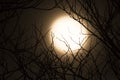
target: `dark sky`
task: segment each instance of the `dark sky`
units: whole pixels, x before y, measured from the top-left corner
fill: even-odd
[[[54,21],[58,18],[63,15],[67,15],[65,12],[59,9],[47,10],[42,10],[28,9],[29,10],[24,10],[21,16],[20,20],[20,24],[21,26],[25,26],[28,27],[33,25],[33,24],[37,26],[39,26],[39,27],[43,33],[44,32],[45,32],[49,30]]]
[[[25,73],[23,73],[28,71],[29,74],[29,70],[30,68],[32,71],[39,75],[41,73],[42,75],[42,71],[45,73],[43,77],[45,77],[43,80],[46,80],[47,76],[46,78],[46,74],[49,74],[50,72],[53,77],[52,72],[55,75],[54,70],[52,70],[54,66],[59,65],[66,68],[70,66],[67,60],[66,59],[66,63],[63,63],[59,64],[60,62],[59,60],[55,60],[57,62],[56,64],[52,62],[55,59],[51,57],[50,51],[49,53],[46,48],[45,50],[44,47],[42,40],[41,41],[37,48],[29,48],[28,51],[24,50],[25,49],[33,44],[34,44],[35,40],[33,39],[34,37],[37,41],[36,37],[33,36],[33,26],[37,26],[37,27],[43,34],[47,32],[50,28],[52,24],[59,16],[65,15],[67,14],[63,11],[59,9],[47,10],[43,10],[28,8],[30,9],[23,9],[17,10],[18,15],[16,16],[20,17],[17,19],[17,17],[13,17],[5,21],[1,21],[3,19],[7,16],[4,15],[10,15],[11,12],[12,14],[11,10],[6,10],[8,11],[2,12],[0,12],[0,18],[1,16],[0,22],[0,80],[4,80],[7,78],[3,79],[4,73],[5,72],[6,74],[6,69],[7,67],[1,67],[1,65],[5,64],[9,64],[8,65],[8,69],[13,70],[19,68],[21,69],[12,74],[12,77],[11,77],[7,80],[13,80],[12,78],[20,77],[18,76],[22,74],[23,74],[24,77]],[[98,68],[100,65],[100,69],[105,63],[106,59],[106,51],[103,51],[107,48],[104,48],[103,44],[98,45],[93,51],[95,58],[97,62],[98,60]],[[111,70],[111,66],[109,65],[108,64],[103,75],[107,76],[107,80],[115,80],[115,74]],[[90,73],[94,72],[94,67],[96,67],[91,65],[95,63],[91,63],[91,57],[84,60],[86,60],[86,61],[82,63],[87,63],[82,71],[83,71],[83,74],[87,68],[91,71]],[[43,9],[44,9],[52,7],[53,3],[52,0],[45,0],[38,6]],[[96,0],[97,3],[95,4],[98,6],[100,13],[100,14],[104,14],[103,11],[105,11],[104,4],[105,4],[104,0]],[[118,15],[113,22],[113,24],[118,25],[118,26],[115,31],[118,32],[119,32],[119,24],[120,16]],[[89,40],[91,40],[91,45],[90,43],[89,47],[96,45],[93,43],[97,43],[97,39],[94,37],[93,37]],[[41,55],[39,59],[34,62],[36,55],[40,55],[39,53],[43,54]],[[1,1],[0,4],[1,4],[7,8],[4,9],[9,9],[9,5],[4,5]],[[33,63],[28,65],[29,66],[25,66],[26,63],[30,63],[28,62],[32,60],[33,60]],[[29,41],[25,43],[23,41],[26,39]],[[35,54],[31,54],[33,52],[36,50]],[[2,9],[0,5],[0,10],[2,11]],[[34,74],[30,73],[30,77],[32,75]],[[41,72],[37,73],[35,72],[39,71]],[[26,69],[26,67],[29,68],[29,69]],[[64,75],[64,72],[61,74]],[[22,38],[22,34],[24,35]],[[3,75],[1,78],[1,74]],[[17,26],[17,28],[14,27]],[[24,78],[20,79],[23,80],[23,79]],[[10,56],[8,55],[11,54]],[[73,63],[75,62],[74,60]],[[62,70],[57,70],[60,71]],[[25,32],[25,36],[24,34]],[[87,62],[88,60],[88,64]]]

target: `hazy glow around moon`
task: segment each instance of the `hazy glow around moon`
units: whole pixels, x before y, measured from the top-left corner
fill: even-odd
[[[51,32],[53,38],[54,46],[55,48],[61,52],[62,50],[62,52],[71,51],[71,50],[74,51],[80,49],[83,44],[85,41],[87,30],[79,23],[73,19],[68,16],[65,16],[58,18],[53,24],[51,27],[52,27]]]

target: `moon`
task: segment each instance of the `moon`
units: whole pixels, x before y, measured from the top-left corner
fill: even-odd
[[[82,47],[85,41],[87,36],[86,37],[87,31],[83,26],[83,25],[78,22],[70,17],[68,16],[63,16],[61,17],[54,21],[54,22],[51,27],[51,32],[50,30],[51,35],[49,36],[51,36],[52,44],[53,44],[55,49],[60,52],[64,53],[67,52],[71,52],[72,50],[72,52],[76,51]]]

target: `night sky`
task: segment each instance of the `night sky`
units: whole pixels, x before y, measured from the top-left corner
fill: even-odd
[[[0,80],[120,80],[120,25],[119,20],[120,22],[120,1],[118,0],[61,0],[21,0],[17,1],[9,0],[2,0],[0,3]],[[65,44],[68,48],[67,52],[62,53],[56,50],[54,39],[55,35],[50,32],[53,24],[56,20],[63,16],[69,16],[84,26],[88,33],[82,34],[87,35],[87,39],[86,39],[83,47],[79,43],[80,48],[73,52],[67,43],[67,40]]]

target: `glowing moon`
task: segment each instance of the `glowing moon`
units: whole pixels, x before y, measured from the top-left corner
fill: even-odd
[[[68,16],[64,16],[59,18],[53,23],[54,24],[50,27],[52,27],[51,31],[51,35],[53,36],[51,36],[54,43],[54,47],[61,52],[62,50],[62,52],[73,51],[80,49],[83,44],[84,44],[86,36],[85,34],[87,33],[87,30],[79,23],[73,19]]]

